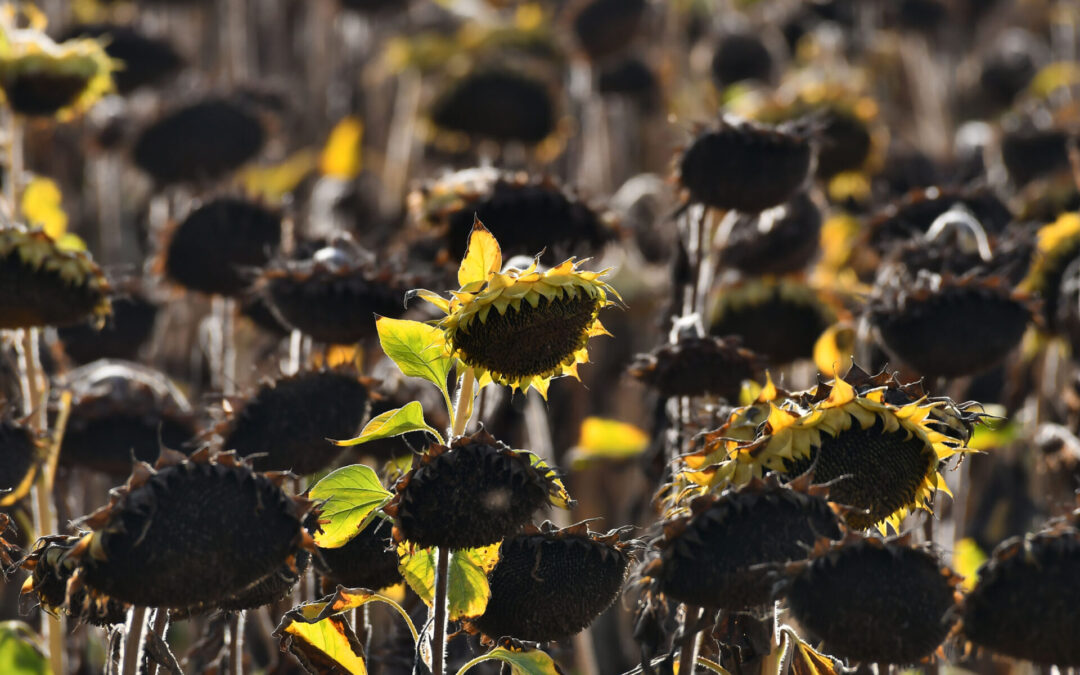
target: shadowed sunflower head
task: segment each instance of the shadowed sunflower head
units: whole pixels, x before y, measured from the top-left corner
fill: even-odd
[[[1066,269],[1073,260],[1080,256],[1080,213],[1062,213],[1055,221],[1040,228],[1036,235],[1035,249],[1027,276],[1020,286],[1022,290],[1037,294],[1043,299],[1043,314],[1049,328],[1056,328],[1061,285]]]
[[[872,376],[854,366],[848,374],[799,393],[785,393],[768,382],[755,403],[735,410],[724,425],[706,435],[702,451],[686,457],[685,485],[675,490],[684,496],[708,492],[730,485],[742,485],[771,472],[792,479],[813,470],[814,483],[830,485],[830,500],[851,508],[844,518],[850,527],[860,529],[875,527],[884,532],[889,524],[898,530],[904,516],[917,509],[930,510],[937,490],[949,492],[939,468],[942,461],[970,450],[965,444],[980,413],[968,412],[946,399],[929,399],[918,385],[902,385],[885,372]]]
[[[600,309],[613,304],[609,296],[619,297],[616,291],[599,278],[606,273],[579,270],[579,263],[572,258],[546,271],[540,271],[536,260],[524,270],[512,267],[502,268],[502,256],[498,243],[478,219],[471,234],[469,246],[458,273],[460,289],[448,300],[430,291],[420,290],[412,292],[443,310],[447,316],[437,323],[444,331],[446,347],[450,354],[474,369],[481,385],[493,382],[524,390],[533,387],[545,396],[551,379],[566,375],[577,377],[577,365],[588,362],[587,344],[590,337],[608,334],[598,319]]]

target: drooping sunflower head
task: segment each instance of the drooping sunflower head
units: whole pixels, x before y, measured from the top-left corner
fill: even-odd
[[[799,393],[785,393],[768,384],[755,404],[736,409],[721,428],[706,434],[703,449],[685,458],[688,469],[683,475],[689,487],[687,494],[701,493],[731,485],[742,485],[771,472],[792,479],[812,471],[815,484],[830,483],[830,500],[849,508],[844,520],[854,529],[899,527],[905,516],[916,509],[930,510],[937,490],[949,492],[939,468],[942,461],[969,450],[965,444],[980,413],[968,412],[946,399],[929,399],[918,385],[902,385],[885,372],[872,376],[854,366],[848,374]]]
[[[458,273],[460,288],[449,301],[430,291],[413,292],[447,313],[438,325],[443,329],[448,352],[475,370],[480,384],[493,382],[524,390],[533,387],[545,396],[551,379],[566,375],[577,377],[577,365],[588,362],[587,344],[590,337],[608,334],[598,319],[598,312],[620,296],[600,278],[606,271],[592,272],[579,269],[579,263],[570,259],[546,271],[540,271],[536,260],[524,270],[511,267],[502,270],[502,255],[498,243],[478,219],[471,234],[469,247]]]
[[[1035,249],[1027,276],[1021,284],[1022,289],[1039,295],[1043,302],[1043,315],[1049,328],[1054,329],[1057,325],[1059,300],[1061,295],[1061,285],[1066,269],[1073,260],[1080,256],[1080,213],[1075,212],[1061,214],[1055,221],[1044,226],[1037,231]]]
[[[57,43],[44,34],[44,16],[35,10],[28,12],[33,27],[22,29],[10,28],[14,21],[10,5],[4,8],[6,25],[0,28],[0,84],[7,102],[16,113],[29,116],[62,116],[83,111],[113,89],[112,73],[115,64],[99,41],[91,38],[79,38]]]

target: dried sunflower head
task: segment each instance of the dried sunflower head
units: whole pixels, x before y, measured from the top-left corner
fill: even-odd
[[[1027,276],[1021,284],[1021,289],[1038,295],[1042,301],[1043,316],[1049,330],[1057,330],[1062,283],[1066,270],[1072,261],[1080,256],[1080,213],[1063,213],[1055,221],[1040,228],[1036,235],[1036,244]]]
[[[774,65],[772,56],[768,48],[760,36],[749,32],[733,32],[722,36],[717,42],[711,63],[711,73],[713,81],[718,87],[724,88],[743,81],[755,81],[766,83],[772,80]]]
[[[124,604],[112,599],[96,603],[88,602],[85,589],[80,589],[73,592],[68,603],[68,585],[77,568],[77,559],[69,554],[79,544],[79,536],[54,535],[38,539],[30,553],[22,563],[22,567],[32,572],[23,585],[22,594],[35,596],[41,608],[53,615],[63,613],[95,626],[106,627],[125,623],[127,612]]]
[[[21,115],[50,117],[80,112],[90,107],[113,88],[111,74],[115,66],[100,42],[90,38],[73,39],[58,44],[43,33],[44,24],[34,28],[22,29],[0,28],[0,87],[13,111]]]
[[[602,534],[590,531],[585,523],[559,529],[546,521],[541,527],[527,526],[522,533],[508,538],[501,544],[499,561],[488,575],[491,595],[483,615],[469,621],[470,626],[491,638],[511,637],[527,641],[546,642],[567,638],[580,632],[615,601],[621,591],[631,558],[617,530]]]
[[[997,654],[1045,665],[1055,665],[1061,668],[1080,666],[1080,644],[1074,637],[1080,633],[1080,620],[1076,612],[1080,594],[1080,510],[1071,517],[1056,522],[1040,532],[1007,540],[996,548],[990,560],[980,568],[977,583],[963,601],[961,634],[974,644]]]
[[[922,271],[913,278],[905,269],[897,270],[877,284],[869,309],[869,318],[886,350],[919,373],[928,377],[953,377],[976,374],[997,365],[1019,344],[1036,309],[1030,295],[1012,290],[1008,281],[1000,277],[985,277],[972,273],[959,278]]]
[[[84,252],[64,249],[41,230],[10,225],[0,228],[0,328],[8,329],[71,325],[91,318],[100,325],[110,313],[109,286],[102,271]]]
[[[152,177],[159,186],[181,183],[196,183],[216,180],[254,158],[260,151],[267,136],[258,117],[245,105],[227,99],[211,98],[175,109],[141,131],[132,150],[135,164]]]
[[[738,284],[722,287],[716,293],[709,333],[718,336],[738,336],[746,347],[776,365],[786,364],[801,358],[812,357],[814,345],[823,332],[837,321],[839,309],[828,297],[797,277],[765,278],[752,279]]]
[[[819,252],[822,221],[821,212],[807,194],[801,193],[782,205],[754,215],[739,215],[732,225],[730,232],[719,251],[719,265],[724,268],[736,269],[747,275],[780,275],[802,271]]]
[[[636,38],[647,10],[647,0],[577,0],[576,4],[568,10],[572,19],[572,28],[578,43],[590,60],[598,61],[623,52]]]
[[[905,539],[885,540],[849,535],[842,543],[820,542],[813,552],[809,561],[791,564],[788,578],[779,585],[792,614],[812,640],[821,643],[823,653],[861,663],[911,664],[929,657],[945,639],[956,619],[954,609],[959,596],[957,588],[961,580],[930,551],[910,546]]]
[[[109,360],[95,362],[71,371],[62,380],[73,393],[69,417],[61,445],[59,461],[65,465],[82,467],[120,477],[131,473],[133,461],[156,462],[162,446],[176,450],[190,449],[197,433],[195,416],[185,396],[164,374],[136,363]]]
[[[809,140],[799,131],[787,125],[773,127],[725,116],[714,127],[703,129],[677,159],[677,178],[683,190],[685,202],[702,204],[709,207],[755,213],[781,204],[792,198],[803,185],[812,166],[813,154]]]
[[[324,577],[323,589],[330,593],[338,585],[353,588],[382,589],[402,582],[403,578],[399,569],[399,559],[392,540],[392,524],[385,519],[376,517],[345,545],[338,548],[316,548],[315,566]]]
[[[554,134],[558,125],[557,102],[548,84],[528,74],[503,67],[487,67],[477,69],[449,84],[434,103],[430,113],[431,122],[444,136],[438,141],[442,145],[459,148],[466,147],[472,142],[486,140],[502,143],[518,142],[531,146],[539,145]]]
[[[404,296],[411,283],[390,267],[377,265],[371,254],[363,250],[349,238],[340,237],[324,246],[306,246],[311,252],[292,260],[278,260],[269,265],[262,277],[260,284],[271,310],[281,322],[310,336],[317,341],[329,344],[353,344],[376,333],[374,315],[397,317],[405,312]]]
[[[396,483],[394,499],[383,510],[395,519],[394,538],[422,547],[448,547],[455,550],[490,545],[519,530],[538,509],[554,504],[567,507],[570,501],[555,472],[530,453],[512,450],[482,430],[472,435],[458,438],[448,447],[433,444],[423,455],[414,456],[413,469]]]
[[[357,376],[351,369],[340,369],[305,371],[264,384],[244,402],[230,406],[235,409],[218,429],[223,449],[236,452],[241,458],[259,454],[252,459],[253,466],[260,470],[290,471],[300,475],[307,475],[326,469],[343,450],[326,439],[353,438],[367,417],[371,381]]]
[[[266,264],[280,243],[282,231],[281,214],[250,201],[231,197],[221,197],[200,205],[171,231],[163,253],[164,272],[169,278],[190,290],[210,294],[232,296],[244,293],[253,283],[256,269]]]
[[[771,471],[793,478],[813,470],[813,481],[830,485],[830,500],[848,507],[845,522],[856,530],[876,527],[884,532],[887,524],[898,530],[905,515],[917,509],[929,510],[936,491],[949,491],[938,469],[942,460],[970,450],[965,445],[978,414],[965,412],[947,399],[928,399],[918,385],[901,385],[885,372],[872,377],[855,366],[843,377],[824,382],[809,390],[789,395],[768,384],[755,404],[736,409],[722,427],[705,435],[704,449],[686,458],[688,470],[683,476],[700,491],[732,484],[742,485]]]
[[[673,344],[664,344],[648,354],[639,354],[629,368],[630,375],[656,388],[663,397],[717,395],[731,401],[737,400],[744,381],[754,378],[762,370],[762,359],[755,353],[741,347],[738,338],[685,337]]]
[[[587,344],[590,337],[608,334],[597,318],[601,309],[615,303],[608,298],[619,296],[601,277],[607,272],[584,272],[572,258],[546,271],[540,271],[536,260],[525,270],[509,267],[502,270],[502,254],[497,242],[480,222],[476,220],[467,253],[459,270],[460,288],[449,301],[430,291],[412,291],[447,314],[438,324],[444,330],[446,352],[473,368],[481,385],[492,382],[527,391],[530,385],[545,396],[551,379],[566,375],[577,377],[577,365],[588,362]]]
[[[130,93],[140,88],[161,83],[176,73],[183,64],[183,59],[167,40],[146,36],[132,26],[104,23],[94,24],[78,24],[67,29],[64,33],[64,40],[79,38],[93,38],[101,41],[106,54],[117,62],[117,67],[112,76],[118,92],[122,94]]]
[[[487,224],[507,257],[533,255],[538,251],[546,251],[542,259],[546,263],[556,262],[557,255],[588,254],[599,249],[614,236],[610,215],[598,213],[578,196],[549,176],[533,177],[523,173],[505,172],[490,168],[474,168],[448,174],[413,191],[409,197],[410,208],[416,220],[439,229],[444,235],[453,259],[461,260],[465,255],[470,233],[476,218]]]
[[[1075,135],[1065,128],[1050,124],[1041,124],[1040,116],[1009,117],[1003,124],[1003,134],[1000,147],[1002,160],[1013,184],[1017,186],[1023,186],[1038,178],[1068,171],[1070,167],[1068,148],[1070,141]]]
[[[779,564],[805,559],[812,545],[821,538],[836,540],[841,536],[839,520],[825,498],[801,485],[782,486],[774,476],[765,481],[755,480],[739,489],[693,499],[689,514],[665,521],[661,557],[648,573],[666,596],[692,605],[740,611],[771,604],[773,600],[774,567]]]
[[[153,332],[159,306],[140,293],[134,291],[113,296],[110,302],[112,311],[102,328],[97,328],[90,322],[58,327],[57,334],[67,356],[77,364],[82,365],[101,359],[122,359],[135,360],[142,346],[148,342]]]
[[[77,570],[68,585],[67,610],[77,612],[72,603],[80,589],[86,590],[85,603],[101,606],[110,599],[131,605],[186,611],[211,607],[243,595],[288,565],[294,566],[301,546],[314,546],[301,523],[310,501],[290,497],[279,487],[288,474],[258,474],[230,454],[213,455],[204,449],[188,458],[171,451],[164,451],[155,468],[140,463],[124,487],[113,492],[111,503],[81,521],[90,530],[67,555],[75,559]]]

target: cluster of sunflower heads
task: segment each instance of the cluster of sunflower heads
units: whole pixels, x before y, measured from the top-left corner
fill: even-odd
[[[590,337],[608,334],[598,319],[599,312],[619,298],[617,292],[601,279],[607,271],[594,272],[582,270],[573,258],[542,272],[536,259],[527,268],[503,267],[502,253],[498,243],[480,221],[476,220],[458,273],[459,289],[451,293],[450,301],[428,290],[412,291],[447,314],[437,324],[443,331],[446,355],[457,359],[474,370],[480,387],[492,382],[527,391],[531,386],[545,396],[552,378],[568,375],[576,377],[579,364],[588,362],[587,344]]]
[[[844,519],[849,527],[860,530],[875,527],[884,532],[890,524],[896,531],[907,514],[918,509],[930,511],[937,490],[949,492],[940,470],[945,460],[969,451],[966,444],[982,413],[942,398],[929,398],[918,383],[903,385],[885,371],[872,376],[854,365],[845,376],[822,382],[803,392],[784,392],[769,381],[752,404],[735,409],[718,429],[705,433],[701,449],[683,458],[684,466],[667,492],[672,513],[678,513],[690,499],[732,486],[740,486],[771,474],[787,481],[811,472],[815,483],[829,485],[830,500],[847,507]]]

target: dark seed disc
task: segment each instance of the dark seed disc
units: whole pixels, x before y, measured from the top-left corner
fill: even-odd
[[[236,451],[242,458],[257,453],[266,453],[265,457],[253,459],[258,470],[284,470],[306,475],[325,469],[343,450],[325,439],[345,440],[355,436],[367,416],[369,392],[365,384],[352,374],[332,371],[312,371],[284,378],[262,386],[255,395],[240,407],[223,435],[223,449]]]
[[[593,540],[587,536],[570,535],[560,536],[550,533],[515,535],[502,543],[500,559],[488,576],[491,593],[484,615],[472,621],[484,634],[494,638],[509,636],[523,640],[541,642],[564,639],[580,632],[615,601],[622,587],[629,563],[629,556],[611,544]]]
[[[849,112],[835,109],[824,112],[816,175],[823,180],[845,171],[853,171],[862,167],[870,154],[873,142],[870,131],[865,122]]]
[[[930,655],[943,642],[955,620],[950,611],[954,605],[953,584],[940,562],[930,553],[898,543],[860,539],[843,545],[810,562],[792,581],[787,590],[787,600],[792,613],[812,641],[820,642],[824,652],[833,656],[866,663],[910,664]]]
[[[623,51],[633,42],[639,31],[647,6],[646,0],[589,0],[574,16],[573,29],[579,43],[590,59],[599,60]]]
[[[821,212],[804,192],[782,206],[756,215],[740,215],[733,227],[727,240],[719,252],[721,266],[739,270],[749,275],[780,275],[804,269],[817,254],[820,248]]]
[[[727,308],[711,326],[710,333],[716,336],[738,336],[747,348],[777,365],[789,363],[798,359],[811,357],[815,343],[820,336],[835,320],[830,311],[821,306],[795,301],[782,295],[779,288],[775,288],[762,302]]]
[[[79,324],[58,328],[57,333],[66,353],[75,363],[82,365],[101,359],[122,359],[135,360],[141,347],[149,340],[153,332],[158,306],[139,295],[130,295],[111,299],[112,313],[102,328],[98,329],[88,323]]]
[[[295,560],[287,562],[280,568],[246,590],[232,597],[216,603],[213,609],[235,612],[255,609],[281,601],[288,596],[306,571],[311,561],[311,554],[306,551],[300,551],[295,555]]]
[[[906,295],[903,307],[883,306],[871,312],[871,319],[888,351],[921,374],[930,377],[956,377],[975,374],[989,369],[999,363],[1019,344],[1032,317],[1029,308],[1022,302],[997,289],[986,289],[976,286],[944,285],[939,291],[922,297],[912,294]],[[910,288],[898,292],[907,294]]]
[[[682,155],[679,165],[679,176],[682,186],[688,190],[691,201],[722,209],[731,209],[752,213],[781,204],[793,197],[805,180],[811,164],[811,147],[806,139],[783,130],[745,122],[734,124],[722,122],[718,128],[699,135]]]
[[[756,565],[776,564],[805,559],[814,543],[821,537],[837,540],[841,535],[837,517],[824,499],[781,487],[726,493],[703,510],[696,510],[682,532],[665,541],[659,578],[661,590],[673,599],[692,605],[733,610],[743,610],[772,604],[775,579],[767,568],[749,569]]]
[[[13,70],[8,72],[0,84],[3,88],[8,103],[16,113],[28,116],[52,116],[75,102],[86,88],[90,80],[87,76],[78,74],[66,74],[49,72],[44,70],[26,71]]]
[[[6,495],[0,494],[0,498],[5,504],[18,494],[20,488],[29,489],[27,481],[31,479],[39,460],[38,444],[32,431],[27,427],[11,419],[0,419],[0,490],[11,491],[15,494]]]
[[[403,581],[399,569],[399,560],[391,536],[392,526],[378,517],[343,547],[333,549],[319,548],[316,566],[329,583],[354,588],[364,588],[376,590],[392,586]]]
[[[133,156],[136,165],[151,176],[160,186],[184,182],[212,181],[237,168],[257,155],[265,142],[265,133],[258,118],[244,107],[222,99],[209,99],[173,111],[143,131],[134,143]]]
[[[996,549],[990,561],[980,569],[978,583],[964,600],[963,633],[971,641],[996,653],[1044,665],[1055,665],[1061,668],[1080,666],[1080,621],[1076,609],[1080,604],[1080,535],[1075,528],[1064,528],[1058,532],[1047,532],[1006,541]]]
[[[460,326],[452,338],[452,347],[461,352],[463,360],[470,365],[481,367],[509,381],[553,372],[586,343],[588,330],[599,308],[599,299],[590,296],[580,289],[575,297],[540,298],[535,308],[527,300],[522,301],[519,308],[508,307],[503,315],[493,308],[484,321],[477,314],[465,325]]]
[[[205,293],[232,296],[242,294],[253,282],[256,270],[268,262],[281,240],[281,216],[254,203],[234,198],[220,198],[202,205],[194,211],[176,228],[168,242],[165,254],[165,270],[169,278],[191,290]]]
[[[649,354],[639,355],[629,370],[633,376],[656,388],[663,397],[717,395],[731,401],[737,401],[744,380],[751,379],[760,371],[761,359],[754,353],[739,347],[737,340],[716,338],[684,338],[675,344],[665,344]]]
[[[61,447],[60,462],[65,465],[82,467],[120,477],[128,475],[132,469],[132,459],[152,463],[157,460],[162,446],[176,450],[189,450],[197,432],[195,419],[186,400],[164,375],[137,364],[102,360],[71,372],[68,380],[75,393]]]
[[[926,233],[937,218],[958,203],[969,209],[989,236],[1002,233],[1012,220],[1012,214],[1006,205],[988,189],[979,189],[963,191],[932,187],[911,192],[876,215],[869,224],[869,243],[876,251],[885,251],[892,242],[909,239]]]
[[[660,84],[656,74],[647,63],[636,57],[630,57],[604,69],[599,74],[597,80],[597,91],[604,95],[624,96],[638,103],[645,112],[652,112],[657,108],[660,98]]]
[[[1001,143],[1002,160],[1013,183],[1018,186],[1023,186],[1037,178],[1068,169],[1070,165],[1068,155],[1069,134],[1063,130],[1055,129],[1037,129],[1024,127],[1005,133]]]
[[[63,33],[62,41],[79,37],[102,38],[107,56],[123,63],[112,75],[118,92],[126,94],[144,86],[150,86],[164,82],[178,71],[184,61],[168,41],[146,36],[130,26],[99,23],[74,25]]]
[[[473,548],[493,544],[520,529],[538,509],[548,503],[549,481],[540,471],[532,467],[527,457],[513,451],[483,431],[456,440],[450,450],[436,446],[419,460],[419,465],[397,484],[397,496],[390,509],[395,515],[396,528],[406,541],[424,547]]]
[[[111,597],[137,606],[182,609],[213,604],[254,586],[284,565],[301,540],[300,514],[294,502],[267,478],[242,466],[186,462],[160,470],[110,508],[108,521],[95,533],[90,552],[82,558],[82,578],[88,586]]]
[[[530,77],[509,71],[493,70],[472,73],[456,83],[435,102],[431,115],[434,125],[449,131],[462,133],[474,138],[484,138],[503,143],[517,141],[531,145],[536,144],[548,137],[556,128],[556,106],[546,85]]]
[[[409,5],[409,0],[339,0],[343,8],[359,12],[373,14],[384,13],[402,10]]]
[[[871,528],[902,507],[914,504],[919,487],[932,470],[936,470],[936,454],[931,446],[902,428],[892,432],[884,432],[884,421],[879,416],[873,425],[864,430],[854,418],[851,427],[833,436],[821,433],[822,445],[814,450],[810,457],[788,462],[786,474],[791,477],[801,476],[813,466],[815,483],[823,484],[835,481],[829,489],[829,499],[837,503],[867,512],[852,511],[844,518],[848,526],[855,529]]]
[[[712,80],[721,88],[743,81],[750,80],[768,82],[772,79],[773,59],[768,49],[759,36],[747,33],[732,33],[722,37],[717,45],[711,64]]]

